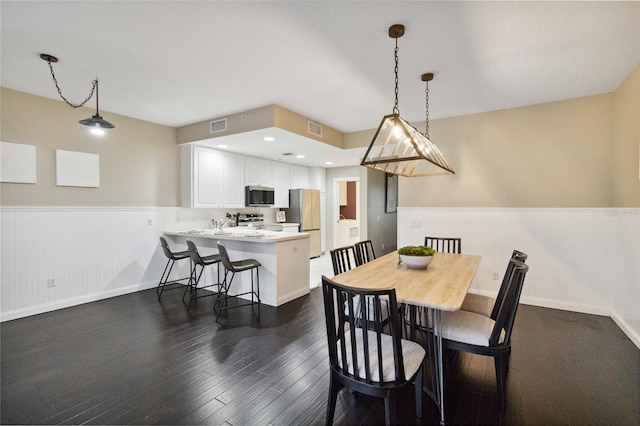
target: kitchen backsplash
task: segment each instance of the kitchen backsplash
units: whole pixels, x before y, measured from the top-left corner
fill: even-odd
[[[241,209],[200,209],[176,208],[173,214],[168,212],[165,216],[165,229],[178,230],[201,229],[210,228],[211,219],[218,219],[225,218],[228,213],[234,215],[237,213],[242,213],[246,214],[253,213],[259,213],[263,215],[265,223],[276,223],[276,212],[280,209],[274,208],[263,208],[249,207]]]

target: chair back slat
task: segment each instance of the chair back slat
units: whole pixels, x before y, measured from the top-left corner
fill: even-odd
[[[461,238],[439,237],[431,237],[427,236],[425,239],[425,246],[431,247],[439,252],[452,253],[461,253]]]
[[[349,270],[353,267],[357,266],[355,259],[356,258],[353,246],[350,245],[334,249],[330,251],[334,275],[340,274]]]
[[[354,249],[355,259],[356,265],[359,266],[369,262],[372,260],[376,259],[375,250],[374,252],[372,241],[370,240],[364,240],[366,241],[361,241],[353,245]]]

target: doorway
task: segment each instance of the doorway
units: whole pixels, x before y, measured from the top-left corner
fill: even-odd
[[[360,225],[361,221],[360,202],[360,186],[359,177],[342,177],[334,179],[334,190],[333,217],[334,229],[333,247],[335,248],[353,244],[354,243],[360,241]]]

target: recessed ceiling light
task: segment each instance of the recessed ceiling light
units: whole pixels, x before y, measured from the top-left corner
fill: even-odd
[[[267,136],[262,139],[265,141],[270,141],[268,142],[275,141],[275,137],[269,136]]]
[[[220,144],[216,146],[220,147],[218,148],[227,148],[228,146],[229,145]]]
[[[330,161],[328,161],[324,163],[326,164],[324,165],[331,165],[334,163]]]
[[[299,154],[295,156],[297,157],[295,158],[301,159],[305,158],[305,156],[300,154]]]

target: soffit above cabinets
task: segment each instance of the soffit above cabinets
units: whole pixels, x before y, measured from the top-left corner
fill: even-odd
[[[310,167],[341,167],[358,165],[366,149],[366,145],[344,149],[344,135],[328,126],[276,105],[270,105],[265,107],[221,117],[182,127],[177,129],[177,138],[178,144],[192,143],[217,149],[222,149],[246,155],[280,161]]]

